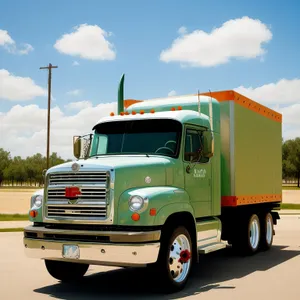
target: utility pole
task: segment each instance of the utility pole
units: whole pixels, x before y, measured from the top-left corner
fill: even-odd
[[[47,171],[49,168],[49,158],[50,140],[50,115],[51,97],[51,87],[52,73],[52,69],[54,68],[58,68],[58,66],[53,66],[50,62],[49,65],[45,67],[40,67],[40,69],[48,69],[48,111],[47,130]]]

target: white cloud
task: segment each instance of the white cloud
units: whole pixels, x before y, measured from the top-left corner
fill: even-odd
[[[243,17],[239,19],[233,19],[226,22],[220,27],[214,29],[209,33],[200,30],[196,30],[190,33],[186,33],[186,28],[180,27],[179,32],[180,36],[175,40],[169,48],[162,51],[160,55],[160,60],[167,63],[172,62],[178,62],[185,66],[198,67],[209,67],[227,63],[233,58],[242,59],[252,59],[263,56],[266,52],[262,47],[264,43],[269,42],[272,38],[272,34],[269,28],[259,20],[255,20],[248,17]]]
[[[47,91],[41,87],[35,84],[35,83],[31,78],[27,77],[22,77],[16,76],[12,74],[8,71],[4,69],[0,69],[0,99],[15,101],[19,100],[21,101],[30,100],[38,96],[43,96],[47,95]]]
[[[77,66],[80,65],[78,61],[74,61],[72,64],[73,66]]]
[[[34,47],[33,49],[32,45],[25,43],[24,45],[24,49],[20,49],[19,52],[19,54],[24,54],[22,55],[27,54],[29,53],[29,52],[34,50]]]
[[[46,155],[47,125],[47,110],[39,108],[37,105],[32,105],[24,106],[16,105],[9,111],[4,113],[0,113],[0,134],[2,142],[1,146],[8,151],[14,156],[19,155],[23,157],[34,154],[38,152]],[[92,128],[101,117],[105,116],[109,116],[110,112],[116,112],[117,107],[116,103],[109,103],[107,104],[102,104],[92,107],[83,107],[79,112],[69,116],[65,115],[58,106],[51,109],[50,147],[50,152],[56,152],[64,158],[73,158],[73,150],[72,139],[73,135],[83,135],[91,132]]]
[[[282,79],[274,83],[269,83],[259,87],[254,88],[252,87],[248,87],[240,86],[234,90],[252,99],[256,99],[256,101],[263,103],[266,105],[285,105],[292,104],[300,102],[300,79],[296,79],[289,80],[287,79]]]
[[[15,43],[13,39],[12,39],[8,33],[8,31],[0,29],[0,46],[11,45]]]
[[[187,28],[183,26],[178,29],[178,33],[181,35],[183,35],[187,33]]]
[[[31,44],[26,43],[22,44],[22,48],[18,49],[18,48],[15,41],[12,39],[8,32],[8,31],[0,29],[0,45],[10,53],[15,54],[25,55],[34,50],[34,49]]]
[[[68,91],[67,94],[68,95],[77,96],[81,94],[82,92],[83,91],[79,89],[75,89],[75,90]]]
[[[173,96],[177,95],[177,94],[175,90],[173,90],[169,92],[168,95],[169,96]]]
[[[79,101],[77,102],[72,102],[66,105],[65,106],[66,109],[71,110],[80,110],[90,107],[92,107],[92,103],[89,101]]]
[[[64,34],[60,39],[55,42],[54,48],[60,52],[66,54],[73,56],[78,56],[85,59],[96,60],[114,60],[116,56],[113,44],[112,44],[106,39],[111,35],[98,26],[96,25],[81,24],[80,26],[74,27],[74,31],[71,33]]]

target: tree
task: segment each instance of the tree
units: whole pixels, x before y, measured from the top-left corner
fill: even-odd
[[[299,137],[297,138],[288,140],[283,143],[282,148],[282,155],[283,175],[285,177],[293,177],[298,179],[298,187],[300,187],[300,139]]]
[[[1,186],[4,179],[4,171],[9,165],[11,160],[10,153],[6,151],[2,148],[0,148],[0,186]]]

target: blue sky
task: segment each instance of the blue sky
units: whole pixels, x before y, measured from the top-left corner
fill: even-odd
[[[290,81],[299,79],[300,61],[300,42],[298,35],[300,24],[299,16],[300,6],[299,1],[183,1],[139,1],[135,0],[121,1],[96,1],[92,0],[82,1],[31,1],[2,0],[0,14],[0,30],[5,30],[14,41],[17,48],[22,49],[22,43],[30,44],[34,50],[22,55],[9,51],[0,43],[0,69],[8,71],[12,76],[29,77],[41,88],[47,89],[47,71],[38,68],[52,62],[60,68],[53,70],[52,92],[55,99],[51,106],[60,109],[58,119],[77,113],[64,108],[69,103],[87,101],[94,106],[116,101],[118,82],[122,73],[126,73],[125,94],[126,98],[145,99],[167,96],[173,90],[178,94],[194,93],[198,91],[233,89],[243,86],[245,92],[263,102],[266,96],[266,105],[278,108],[296,105],[299,96],[283,96],[284,100],[278,100],[279,81],[283,79],[288,80],[282,85],[288,93]],[[250,58],[240,58],[232,57],[225,63],[206,66],[183,66],[177,61],[166,62],[159,60],[162,51],[171,47],[174,40],[180,36],[178,29],[185,26],[187,35],[198,29],[210,34],[213,29],[221,27],[226,22],[244,17],[261,22],[272,34],[268,42],[262,42],[260,46],[267,53]],[[65,35],[76,31],[75,27],[82,24],[96,25],[105,31],[112,33],[105,38],[113,45],[115,60],[92,60],[61,53],[54,48],[54,44]],[[17,104],[24,108],[33,104],[42,110],[46,108],[47,100],[46,96],[33,96],[25,102],[20,96],[15,100],[8,99],[7,93],[0,93],[0,116],[5,126],[10,112]],[[240,48],[244,41],[234,41],[234,35],[227,31],[228,36],[227,40],[232,39]],[[299,81],[294,81],[292,85],[294,90],[300,92]],[[212,53],[227,46],[226,42],[212,49]],[[66,94],[74,90],[81,90],[79,95]],[[28,130],[26,137],[33,136],[36,132]],[[12,143],[5,146],[16,152]],[[269,85],[267,95],[262,87]],[[258,38],[259,34],[253,31],[253,35]],[[79,62],[77,66],[72,65],[74,61]],[[287,128],[291,128],[292,124],[286,124]],[[242,54],[248,49],[242,49]],[[292,132],[287,136],[293,136]]]

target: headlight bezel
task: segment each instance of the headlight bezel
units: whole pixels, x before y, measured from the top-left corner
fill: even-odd
[[[129,210],[132,212],[138,213],[142,213],[143,212],[147,209],[149,200],[147,197],[144,197],[140,195],[131,195],[128,201]],[[135,198],[137,198],[142,201],[140,202],[142,203],[140,207],[138,208],[134,208],[132,205],[132,200]]]
[[[40,208],[42,206],[43,202],[43,195],[39,194],[35,195],[34,194],[31,198],[31,208]],[[38,203],[36,202],[39,201]]]

